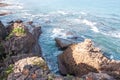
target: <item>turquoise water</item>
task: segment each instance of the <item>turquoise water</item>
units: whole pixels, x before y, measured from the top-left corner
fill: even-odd
[[[8,21],[19,19],[21,19],[25,21],[27,21],[31,20],[35,22],[35,24],[38,24],[42,26],[42,30],[43,32],[41,36],[40,37],[39,42],[42,48],[43,55],[47,62],[51,71],[56,73],[58,72],[57,55],[58,55],[63,52],[57,49],[54,39],[55,37],[59,37],[67,39],[74,37],[78,36],[76,37],[88,38],[92,39],[97,47],[101,48],[103,53],[108,57],[112,59],[120,60],[120,8],[119,10],[120,7],[119,2],[120,4],[120,0],[73,0],[34,0],[36,1],[30,0],[15,0],[17,1],[11,0],[6,0],[8,1],[3,1],[5,2],[14,4],[13,6],[5,7],[6,8],[1,8],[1,11],[10,11],[14,13],[14,14],[9,15],[0,17],[0,21],[1,20],[5,23]],[[76,40],[79,41],[79,40],[80,39]],[[69,33],[71,34],[66,34]]]

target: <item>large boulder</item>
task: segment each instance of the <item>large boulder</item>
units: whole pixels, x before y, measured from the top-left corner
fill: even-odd
[[[4,46],[6,53],[11,53],[9,54],[14,53],[14,54],[25,53],[32,53],[33,51],[33,49],[37,43],[37,46],[39,46],[38,41],[39,40],[37,40],[39,35],[41,34],[36,30],[38,33],[38,35],[37,33],[35,37],[35,31],[34,34],[32,34],[24,23],[20,20],[17,21],[13,22],[15,21],[10,22],[10,24],[7,29],[8,35],[9,33],[8,38],[7,36],[5,43],[4,41]],[[33,52],[38,54],[40,53],[40,51],[39,49],[39,53],[37,53],[38,51],[37,52],[35,51]],[[36,29],[40,30],[41,29],[36,28]]]
[[[45,80],[45,75],[47,78],[47,75],[49,71],[49,70],[46,63],[41,57],[34,56],[32,57],[27,57],[19,60],[14,63],[13,71],[10,75],[9,73],[7,80],[26,80],[24,79],[29,80],[41,80],[43,77]]]
[[[58,60],[60,72],[65,75],[68,74],[72,74],[76,76],[80,76],[80,77],[84,75],[89,73],[90,72],[104,72],[108,73],[107,72],[111,75],[116,75],[117,77],[117,79],[120,74],[120,62],[118,61],[111,60],[104,56],[101,52],[99,48],[95,48],[93,45],[92,41],[89,39],[84,40],[86,41],[76,44],[74,44],[68,47],[63,53],[58,56]]]
[[[69,47],[69,46],[73,44],[78,43],[84,40],[82,37],[73,37],[65,39],[61,38],[55,38],[56,43],[59,48],[59,49],[64,50]]]
[[[0,41],[6,37],[6,31],[5,27],[0,20]]]
[[[59,38],[55,38],[56,43],[59,48],[63,50],[65,49],[72,44],[76,43],[75,42],[65,39]]]

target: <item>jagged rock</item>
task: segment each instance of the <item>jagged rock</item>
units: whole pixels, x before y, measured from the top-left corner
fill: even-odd
[[[13,21],[8,24],[11,24],[7,27],[7,31],[9,35],[8,35],[7,39],[4,43],[4,45],[6,53],[12,53],[16,54],[23,53],[34,53],[36,55],[40,55],[41,51],[38,41],[39,37],[41,33],[41,27],[35,27],[34,25],[33,30],[33,32],[31,33],[25,24],[26,23],[24,23],[20,20],[18,20],[14,22],[15,21]],[[18,27],[18,31],[17,29]]]
[[[0,43],[1,41],[1,40],[5,38],[6,36],[6,31],[5,27],[0,20]]]
[[[94,73],[92,72],[88,74],[83,76],[83,79],[88,80],[117,80],[107,74],[105,73]]]
[[[116,74],[114,75],[118,74],[117,76],[120,75],[120,62],[116,61],[115,60],[116,64],[112,65],[113,60],[111,60],[104,56],[101,52],[99,48],[95,48],[93,45],[92,41],[90,39],[86,39],[84,42],[76,44],[74,44],[68,47],[63,53],[58,56],[58,60],[60,72],[65,75],[68,74],[72,74],[76,76],[80,76],[80,77],[84,75],[89,73],[90,72],[108,72],[110,76],[113,76],[111,75]],[[112,73],[114,74],[110,75],[112,74],[110,73]],[[114,73],[113,72],[117,72],[115,73]]]
[[[48,69],[48,68],[45,61],[40,57],[36,57],[32,56],[34,57],[28,57],[21,59],[16,62],[15,61],[14,70],[15,74],[16,73],[24,71],[22,70],[26,68],[28,69],[28,67],[31,67],[29,65],[33,66],[31,65],[37,65],[42,68],[45,69],[45,68]],[[28,66],[27,67],[27,65],[28,65]]]
[[[7,80],[25,80],[25,79],[30,80],[33,79],[31,80],[36,80],[36,78],[40,78],[39,79],[43,77],[45,75],[46,76],[49,72],[49,70],[45,61],[40,57],[35,56],[33,57],[27,57],[19,60],[15,62],[14,67],[14,71],[9,75]]]

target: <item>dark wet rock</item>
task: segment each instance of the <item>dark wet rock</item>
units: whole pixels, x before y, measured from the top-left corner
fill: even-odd
[[[68,47],[63,53],[58,56],[59,68],[61,73],[65,75],[68,74],[70,74],[81,77],[82,76],[89,73],[90,72],[98,72],[96,73],[103,72],[110,74],[108,75],[115,77],[115,78],[117,77],[113,76],[113,74],[117,76],[118,79],[118,74],[120,77],[120,62],[118,61],[114,61],[109,59],[102,54],[99,48],[95,48],[93,45],[92,41],[89,39],[84,40],[86,41],[76,44],[74,44]],[[111,63],[115,63],[114,65]]]
[[[42,34],[41,27],[36,27],[33,29],[33,33],[32,31],[34,38],[35,36],[35,42],[36,42],[33,48],[32,53],[36,54],[37,55],[41,55],[41,47],[39,45],[39,39],[41,32]]]
[[[3,25],[1,21],[0,22],[0,41],[4,39],[5,39],[6,35],[6,30],[4,25]]]
[[[74,37],[70,37],[66,39],[60,38],[55,38],[56,43],[58,47],[62,50],[64,50],[70,46],[70,45],[84,41],[84,38],[80,37],[78,37],[72,36]]]
[[[59,38],[55,38],[56,43],[59,48],[63,50],[65,49],[72,44],[74,44],[76,42],[65,39]]]
[[[35,26],[34,25],[33,30],[31,33],[27,27],[29,25],[27,25],[20,20],[16,20],[18,21],[13,22],[15,21],[10,22],[10,25],[8,25],[7,30],[8,34],[9,34],[7,38],[5,39],[7,39],[4,43],[4,45],[6,53],[10,53],[11,55],[11,53],[15,54],[24,53],[34,53],[35,55],[39,55],[41,54],[41,50],[38,42],[39,42],[38,40],[41,33],[41,27],[37,27]]]
[[[115,79],[109,75],[105,73],[94,73],[92,72],[88,74],[83,76],[82,78],[86,80],[117,80]]]

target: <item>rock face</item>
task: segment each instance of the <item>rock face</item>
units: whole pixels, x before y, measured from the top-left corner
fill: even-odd
[[[19,21],[11,22],[10,23],[10,24],[7,29],[9,35],[8,36],[6,39],[7,39],[4,43],[4,45],[6,53],[11,53],[15,54],[22,53],[33,53],[40,54],[41,52],[40,47],[38,43],[38,39],[40,34],[41,34],[40,29],[42,28],[38,28],[34,27],[34,31],[33,34],[29,32],[29,31],[25,25],[21,20],[17,20]]]
[[[40,57],[35,56],[33,57],[27,57],[23,59],[21,59],[15,62],[14,69],[13,68],[14,71],[9,75],[7,80],[26,80],[24,79],[31,80],[38,80],[42,79],[43,75],[45,77],[44,75],[47,75],[49,71],[49,70],[44,60]]]
[[[107,74],[103,73],[92,73],[92,72],[88,74],[83,76],[83,79],[86,80],[115,80],[115,79]]]
[[[32,53],[36,54],[37,55],[41,55],[42,54],[41,51],[41,47],[39,45],[39,37],[42,32],[41,29],[41,27],[37,27],[33,29],[33,35],[35,39],[35,44],[33,48]]]
[[[117,77],[114,78],[118,78],[119,75],[120,77],[120,62],[118,61],[111,60],[104,56],[101,52],[99,48],[95,48],[93,45],[92,41],[90,39],[86,39],[84,42],[72,45],[67,48],[63,53],[58,56],[59,68],[61,73],[65,75],[68,74],[72,74],[76,76],[80,76],[80,77],[84,75],[89,73],[90,72],[103,72],[107,73],[112,76],[116,75]]]
[[[0,20],[0,41],[6,37],[6,31],[5,27]]]

